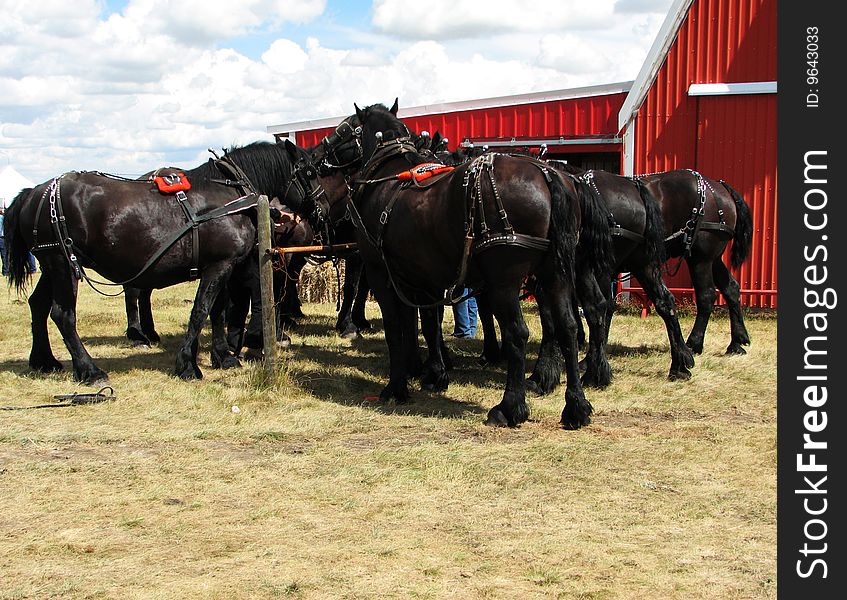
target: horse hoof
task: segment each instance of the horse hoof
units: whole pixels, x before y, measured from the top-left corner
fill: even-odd
[[[156,345],[161,342],[161,338],[159,334],[154,331],[145,333],[148,340],[151,345]]]
[[[540,384],[531,378],[527,378],[525,382],[526,390],[528,392],[539,396],[544,395],[544,392],[541,388]]]
[[[566,404],[562,413],[560,422],[563,428],[567,430],[575,430],[588,425],[591,423],[591,416],[593,408],[587,399],[566,393]]]
[[[445,373],[439,375],[433,374],[429,374],[424,376],[421,382],[421,389],[425,391],[436,392],[445,392],[448,388],[448,379]]]
[[[220,363],[219,368],[223,369],[227,369],[240,368],[241,364],[236,356],[226,356]]]
[[[89,372],[90,373],[82,374],[75,378],[80,382],[86,385],[95,385],[108,382],[108,374],[100,369],[96,367]]]
[[[64,368],[60,362],[54,358],[43,361],[39,361],[35,362],[31,360],[29,364],[31,369],[38,372],[46,374],[64,371]]]
[[[203,378],[202,373],[199,368],[195,365],[189,365],[181,370],[176,372],[176,376],[185,381],[200,380]]]
[[[592,369],[586,371],[581,380],[583,386],[598,389],[604,389],[610,385],[612,378],[611,371],[603,369],[602,370]]]
[[[389,384],[382,391],[379,396],[381,402],[389,403],[393,401],[397,404],[405,404],[411,402],[411,397],[408,389],[395,390],[393,386]]]
[[[747,351],[739,343],[733,342],[727,347],[726,353],[728,355],[746,355]]]
[[[506,417],[500,410],[495,407],[491,409],[488,413],[485,423],[486,426],[495,427],[513,427],[508,421]]]
[[[358,331],[354,330],[350,330],[339,334],[342,339],[351,341],[359,338],[360,336]]]
[[[698,355],[702,354],[703,350],[703,344],[701,343],[698,344],[690,342],[685,343],[689,348],[693,354]]]
[[[692,376],[691,372],[687,369],[671,369],[667,378],[671,381],[685,381],[690,380]]]
[[[244,359],[249,362],[260,362],[264,359],[263,352],[261,349],[248,348],[244,354]]]

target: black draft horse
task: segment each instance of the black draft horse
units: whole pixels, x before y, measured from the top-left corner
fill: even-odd
[[[185,337],[177,353],[175,374],[187,380],[203,377],[197,362],[200,329],[211,312],[213,330],[212,365],[231,368],[239,363],[228,350],[223,325],[227,297],[223,291],[231,274],[249,254],[256,241],[255,211],[256,193],[277,196],[298,205],[320,193],[316,172],[305,151],[288,142],[284,145],[260,142],[231,150],[222,161],[210,161],[185,173],[191,185],[184,198],[165,197],[148,182],[122,179],[94,172],[70,172],[36,187],[29,194],[18,196],[3,223],[11,262],[11,282],[21,294],[29,279],[25,266],[27,249],[37,253],[43,272],[30,297],[33,342],[29,363],[34,370],[48,372],[63,368],[50,349],[47,325],[48,314],[55,322],[70,353],[76,380],[91,383],[108,377],[97,365],[80,340],[76,325],[76,303],[79,279],[86,278],[85,267],[92,268],[109,280],[140,288],[162,288],[186,281],[196,273],[200,281]]]
[[[679,324],[675,314],[673,298],[656,271],[655,260],[640,266],[643,252],[627,259],[618,269],[633,271],[666,323],[671,346],[672,362],[669,379],[687,379],[691,375],[686,367],[693,366],[693,354],[702,354],[705,331],[717,296],[715,286],[724,294],[729,310],[731,339],[726,354],[744,354],[750,340],[744,323],[740,300],[740,286],[723,261],[723,255],[729,242],[733,242],[730,257],[731,266],[736,269],[747,259],[752,243],[752,218],[749,208],[741,195],[724,180],[716,181],[689,169],[625,178],[600,171],[593,171],[593,191],[605,201],[622,228],[631,219],[616,208],[621,190],[641,184],[647,190],[640,190],[659,202],[662,235],[665,255],[687,261],[697,304],[695,324],[685,344],[680,346],[678,339]],[[561,366],[551,343],[542,341],[538,363],[531,377],[534,389],[540,393],[549,393],[557,385]],[[552,326],[542,312],[542,329],[547,337]],[[555,165],[576,174],[581,171],[571,166]],[[617,237],[616,250],[621,239]]]
[[[227,308],[226,317],[227,340],[231,351],[238,356],[245,345],[248,349],[248,359],[257,359],[262,356],[263,340],[261,317],[261,293],[259,281],[258,256],[255,247],[243,267],[235,270],[227,285],[230,303]],[[273,277],[276,320],[277,342],[284,347],[290,344],[290,338],[285,331],[294,325],[293,319],[302,316],[296,285],[304,260],[300,255],[287,255],[284,264],[275,267]],[[126,338],[134,344],[149,346],[159,343],[160,337],[156,330],[152,310],[152,289],[141,289],[124,285],[124,292],[127,321]],[[270,201],[273,232],[272,241],[277,246],[289,246],[306,245],[312,241],[313,233],[308,221],[299,219],[287,213],[276,197]],[[247,318],[253,308],[249,324]]]
[[[577,189],[566,179],[542,163],[527,158],[498,155],[474,161],[422,183],[411,180],[398,180],[397,175],[431,159],[418,153],[406,126],[397,117],[397,101],[391,109],[379,104],[355,111],[361,127],[362,162],[350,208],[357,227],[359,247],[366,264],[370,285],[381,308],[389,354],[390,379],[379,398],[401,402],[409,400],[407,367],[411,353],[417,353],[417,332],[414,303],[440,305],[445,295],[467,283],[477,288],[484,286],[492,309],[503,333],[503,352],[508,360],[507,379],[502,401],[488,412],[488,425],[515,426],[525,421],[530,413],[525,401],[524,365],[528,331],[520,308],[519,295],[524,278],[533,272],[548,292],[556,332],[567,370],[566,402],[560,422],[567,428],[578,428],[590,422],[591,404],[586,400],[578,374],[575,320],[573,316],[574,260],[581,216]],[[439,354],[441,346],[439,339],[426,339],[431,353]],[[424,325],[424,335],[440,337],[441,328]]]
[[[669,257],[676,257],[687,262],[694,290],[697,312],[694,325],[686,343],[696,355],[702,353],[705,333],[717,296],[716,287],[723,295],[727,304],[730,320],[730,342],[726,354],[745,354],[744,345],[749,345],[750,341],[744,322],[740,298],[740,286],[723,261],[723,254],[731,240],[730,265],[737,270],[749,256],[752,244],[753,228],[751,211],[740,193],[723,180],[714,180],[692,170],[683,169],[668,172],[645,175],[639,177],[660,203],[666,236],[666,252]]]
[[[615,306],[612,284],[617,273],[624,271],[631,272],[638,278],[665,324],[670,345],[671,363],[668,378],[672,380],[688,380],[691,376],[690,368],[694,366],[694,359],[690,349],[686,346],[678,320],[674,298],[662,280],[662,268],[665,260],[664,243],[664,228],[659,203],[641,181],[598,170],[585,171],[562,161],[547,161],[554,168],[581,178],[606,212],[610,221],[614,246],[614,261],[606,271],[591,263],[589,277],[593,277],[606,298],[606,314],[599,314],[593,302],[583,302],[583,309],[589,328],[589,343],[584,364],[583,384],[595,387],[604,387],[611,382],[611,372],[604,351]],[[552,322],[543,309],[540,312],[542,327],[542,341],[539,353],[529,384],[534,391],[544,394],[551,392],[559,382],[560,358],[553,342]]]

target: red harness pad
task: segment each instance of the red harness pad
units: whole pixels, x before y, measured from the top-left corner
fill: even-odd
[[[176,173],[162,176],[156,176],[154,180],[160,192],[171,194],[180,191],[188,191],[192,186],[183,172]]]
[[[403,181],[408,181],[414,179],[414,181],[419,182],[438,174],[448,172],[454,170],[454,167],[445,165],[438,163],[424,163],[406,171],[402,172],[397,175],[397,179]]]

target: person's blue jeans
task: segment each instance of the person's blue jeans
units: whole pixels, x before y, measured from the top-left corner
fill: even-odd
[[[454,321],[454,329],[452,335],[459,338],[471,337],[475,337],[477,328],[477,302],[475,297],[471,297],[464,301],[452,306]],[[466,288],[461,295],[465,295],[471,292],[470,288]]]
[[[3,236],[0,236],[0,257],[2,261],[2,275],[4,276],[8,275],[7,262],[7,254],[5,244],[5,240]]]
[[[9,273],[7,262],[8,258],[7,251],[5,244],[5,238],[0,235],[0,260],[2,260],[2,276],[7,276]],[[35,273],[36,269],[36,264],[34,255],[29,252],[28,261],[28,271],[31,273]]]

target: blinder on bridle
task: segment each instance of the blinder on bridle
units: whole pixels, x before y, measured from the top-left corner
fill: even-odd
[[[351,167],[362,159],[363,151],[361,140],[362,130],[361,126],[354,127],[346,119],[332,132],[323,139],[315,152],[314,157],[319,166],[320,171],[322,175],[328,175],[334,171],[343,171]]]
[[[318,170],[309,158],[303,156],[294,162],[291,175],[283,196],[283,202],[291,206],[297,206],[301,208],[296,211],[307,218],[314,226],[319,227],[323,224],[327,208],[322,207],[320,199],[325,197],[325,191],[320,183],[314,184],[318,176]],[[299,201],[293,203],[289,197],[292,190],[293,185],[299,194]]]

